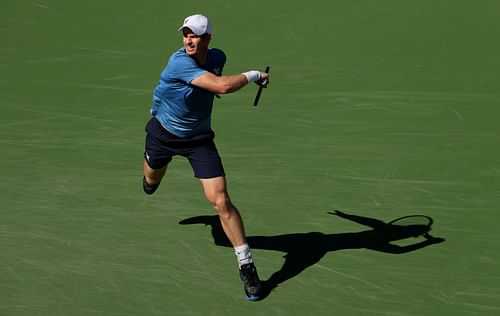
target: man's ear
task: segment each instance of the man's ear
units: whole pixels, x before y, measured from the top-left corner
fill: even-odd
[[[211,41],[211,33],[206,33],[202,35],[203,38],[208,41]]]

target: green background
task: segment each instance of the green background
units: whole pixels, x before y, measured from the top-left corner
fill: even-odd
[[[500,315],[499,271],[500,129],[498,122],[500,94],[500,1],[431,0],[281,1],[121,1],[3,0],[0,16],[0,315],[470,315]],[[433,217],[432,234],[447,241],[399,256],[365,249],[330,251],[317,263],[277,287],[265,300],[255,303],[245,301],[232,249],[216,246],[207,227],[200,225],[179,226],[179,221],[193,216],[214,214],[185,160],[175,158],[157,194],[146,197],[141,188],[144,133],[153,89],[169,55],[182,44],[177,29],[185,16],[199,12],[209,15],[214,25],[212,47],[223,48],[227,55],[226,75],[271,66],[271,86],[264,91],[258,108],[251,106],[257,87],[251,86],[216,101],[213,117],[216,140],[226,168],[231,196],[243,215],[249,237],[314,232],[329,234],[354,233],[368,229],[326,213],[335,209],[385,221],[414,213]],[[253,253],[262,279],[266,280],[284,264],[283,252],[254,249]]]

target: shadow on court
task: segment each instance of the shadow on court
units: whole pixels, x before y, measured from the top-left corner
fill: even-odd
[[[430,245],[443,242],[443,238],[432,237],[429,233],[432,220],[428,217],[430,222],[426,224],[413,224],[401,225],[392,223],[386,223],[381,220],[349,214],[339,211],[328,213],[372,228],[371,229],[359,232],[327,234],[319,232],[298,233],[270,236],[248,236],[247,240],[251,249],[258,249],[279,251],[284,253],[285,262],[279,271],[273,273],[269,279],[263,282],[266,292],[265,299],[274,288],[280,284],[296,276],[309,267],[320,261],[323,256],[329,252],[346,249],[359,249],[363,248],[393,254],[402,254],[420,249]],[[188,218],[178,222],[182,225],[195,224],[203,224],[211,226],[211,232],[216,245],[228,247],[232,247],[223,230],[217,214],[212,216],[200,216]],[[424,236],[425,240],[403,246],[396,245],[391,242],[419,236]]]

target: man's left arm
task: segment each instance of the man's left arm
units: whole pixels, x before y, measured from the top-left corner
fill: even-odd
[[[192,85],[199,87],[212,92],[216,94],[225,94],[237,91],[244,87],[250,82],[256,82],[259,86],[267,87],[268,81],[268,74],[264,72],[256,71],[250,71],[245,73],[233,75],[229,75],[217,76],[209,72],[203,74],[191,81]]]

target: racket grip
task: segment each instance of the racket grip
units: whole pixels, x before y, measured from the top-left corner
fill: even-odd
[[[259,87],[258,91],[253,104],[255,106],[257,106],[262,92],[263,91],[263,87]],[[270,69],[270,66],[267,66],[264,72],[268,74]]]

